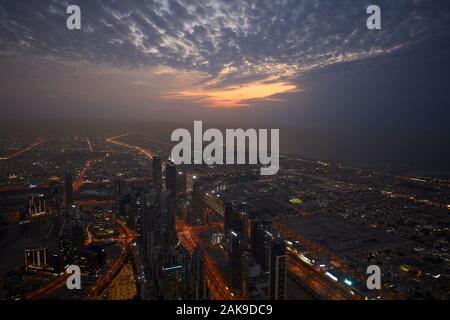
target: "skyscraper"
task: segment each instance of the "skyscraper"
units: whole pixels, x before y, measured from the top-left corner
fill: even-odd
[[[145,261],[149,271],[151,274],[153,271],[153,265],[152,267],[155,242],[155,231],[153,227],[154,221],[153,211],[151,207],[147,205],[146,197],[144,191],[141,189],[139,199],[139,209],[141,220],[141,231],[143,247],[145,255]]]
[[[177,188],[177,170],[175,165],[171,162],[169,162],[166,167],[166,188],[170,193],[170,198],[173,202],[174,201],[176,200]]]
[[[114,202],[114,213],[119,213],[120,209],[120,203],[123,191],[123,184],[122,180],[118,179],[117,179],[115,180],[114,181],[114,188],[113,192]]]
[[[183,171],[178,170],[178,173],[176,181],[177,187],[177,193],[180,194],[185,194],[186,192],[187,183],[186,178],[186,173]]]
[[[160,294],[162,299],[167,300],[180,300],[183,295],[183,282],[184,274],[182,265],[170,265],[162,268],[161,276],[160,281],[160,290],[161,290]]]
[[[262,271],[269,271],[270,265],[270,261],[271,241],[273,237],[271,227],[271,221],[269,217],[263,217],[263,219],[253,219],[251,223],[251,233],[250,248],[251,252],[258,264],[260,264]]]
[[[175,203],[170,197],[171,193],[168,191],[164,191],[162,197],[162,204],[159,209],[161,213],[161,225],[156,227],[161,229],[161,233],[163,241],[163,245],[165,249],[169,249],[176,245],[177,241],[176,222],[176,213],[177,208]]]
[[[45,213],[50,212],[51,214],[51,210],[52,206],[47,204],[49,200],[44,198],[44,196],[39,194],[33,194],[33,193],[28,195],[28,216],[31,216]]]
[[[136,230],[137,226],[137,210],[138,212],[137,203],[137,199],[136,194],[137,193],[133,192],[130,195],[130,202],[129,202],[127,210],[123,210],[127,212],[127,223],[130,228],[134,230]]]
[[[46,269],[49,263],[49,251],[47,247],[42,247],[44,248],[39,248],[25,249],[25,267],[27,271],[32,270],[42,270]]]
[[[194,184],[193,189],[193,198],[192,200],[193,204],[194,218],[195,222],[200,222],[200,223],[205,225],[206,221],[204,213],[204,189],[202,183],[198,181],[197,180]]]
[[[249,226],[249,212],[246,204],[244,203],[243,203],[239,205],[238,210],[238,217],[240,220],[241,231],[242,237],[242,246],[244,250],[248,249],[249,230],[248,232]]]
[[[224,233],[227,235],[230,229],[231,219],[233,215],[233,206],[231,202],[227,202],[225,205],[224,216]]]
[[[158,205],[161,203],[162,183],[162,169],[161,160],[158,156],[154,156],[153,158],[152,165],[153,173],[152,171],[154,188],[156,196],[156,200]]]
[[[269,300],[286,300],[286,246],[283,239],[281,237],[277,237],[271,242],[270,259],[270,264],[269,287]]]
[[[67,173],[65,177],[65,198],[66,208],[69,208],[73,203],[73,179],[71,174],[69,173]]]
[[[228,266],[228,276],[229,284],[231,288],[235,293],[240,294],[243,288],[243,276],[242,253],[242,241],[240,233],[230,229],[229,242],[228,257],[229,261]]]

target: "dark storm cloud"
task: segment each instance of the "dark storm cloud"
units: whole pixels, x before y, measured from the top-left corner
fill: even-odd
[[[217,81],[209,86],[220,86],[257,79],[289,79],[308,71],[339,63],[369,58],[401,50],[444,34],[450,22],[449,11],[445,1],[398,0],[394,1],[375,1],[382,9],[382,30],[370,32],[365,26],[367,1],[304,0],[200,1],[189,0],[185,1],[80,0],[69,3],[80,5],[82,12],[82,32],[70,31],[65,28],[67,1],[51,0],[0,0],[0,53],[6,54],[54,56],[70,60],[78,60],[123,67],[149,67],[161,65],[188,70],[204,71]]]

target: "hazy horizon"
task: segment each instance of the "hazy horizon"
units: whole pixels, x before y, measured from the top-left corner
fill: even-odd
[[[0,110],[3,121],[13,125],[11,133],[25,131],[31,122],[39,129],[41,122],[66,132],[71,122],[81,123],[74,126],[82,131],[85,123],[109,123],[121,127],[121,122],[185,123],[189,128],[196,119],[215,126],[283,128],[280,144],[288,151],[324,159],[358,162],[390,161],[415,163],[419,166],[445,168],[450,162],[449,140],[450,94],[448,88],[450,45],[450,7],[447,1],[378,1],[382,14],[382,30],[368,30],[366,25],[368,1],[244,1],[156,1],[152,2],[74,1],[82,10],[82,30],[71,31],[66,28],[66,7],[59,1],[2,1],[0,5],[3,14],[0,32]]]

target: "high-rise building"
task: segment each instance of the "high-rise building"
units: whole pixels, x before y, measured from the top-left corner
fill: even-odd
[[[238,208],[238,217],[240,220],[241,231],[242,237],[242,245],[244,250],[248,250],[249,234],[249,211],[246,205],[247,204],[242,203]]]
[[[160,204],[161,199],[162,187],[162,169],[161,160],[158,156],[154,156],[153,159],[152,163],[153,173],[152,171],[154,188],[156,196],[157,204]]]
[[[227,221],[226,223],[228,226],[228,231],[232,230],[240,234],[242,242],[242,246],[245,251],[248,246],[248,237],[249,215],[247,207],[245,204],[239,204],[235,209],[233,205],[227,205],[225,208],[226,213],[224,214]]]
[[[176,181],[177,187],[177,193],[180,194],[184,194],[186,193],[187,185],[187,181],[186,174],[184,171],[178,170]]]
[[[44,248],[39,248],[25,249],[25,266],[27,271],[45,270],[49,265],[50,263],[49,256],[49,252],[47,247],[42,247]]]
[[[269,288],[269,300],[286,300],[286,274],[287,276],[286,267],[286,246],[283,239],[281,237],[277,237],[271,242],[270,259]]]
[[[142,231],[144,246],[146,261],[151,263],[152,259],[152,249],[155,245],[155,231],[153,227],[154,222],[153,219],[153,209],[145,204],[145,196],[142,191],[141,196],[141,203],[140,212],[142,219]]]
[[[193,288],[192,289],[192,298],[195,300],[204,300],[208,299],[208,292],[205,275],[205,260],[203,251],[198,244],[194,249],[191,260],[191,264],[192,284]]]
[[[59,253],[56,253],[52,255],[50,259],[51,267],[52,270],[54,274],[58,274],[58,275],[63,272],[64,272],[63,260]]]
[[[49,212],[51,213],[51,209],[52,207],[49,200],[45,199],[43,194],[30,194],[28,197],[28,216],[32,216],[42,214]]]
[[[198,181],[197,180],[194,184],[193,189],[193,198],[192,196],[194,218],[195,222],[203,224],[207,223],[206,222],[206,220],[204,212],[204,188],[202,183]]]
[[[163,267],[161,275],[160,282],[161,298],[164,300],[178,300],[182,299],[183,295],[183,282],[184,274],[182,265],[171,265]]]
[[[120,209],[120,203],[123,191],[123,181],[119,179],[115,179],[117,180],[114,180],[113,196],[114,200],[114,213],[119,213]]]
[[[176,212],[177,208],[175,203],[173,199],[171,199],[171,194],[168,190],[162,193],[162,201],[159,210],[161,213],[161,224],[155,227],[161,232],[162,238],[162,242],[165,249],[168,249],[176,245],[177,240],[176,223]]]
[[[85,236],[84,228],[82,227],[78,224],[73,224],[71,227],[71,236],[75,246],[76,246],[78,253],[79,253],[83,250],[84,246],[84,242]]]
[[[171,162],[169,162],[166,167],[166,188],[170,193],[170,198],[173,202],[174,201],[176,200],[177,190],[177,170],[175,165]]]
[[[138,209],[137,204],[137,200],[136,193],[132,192],[129,197],[130,201],[129,201],[127,209],[123,209],[125,210],[127,214],[126,216],[127,220],[127,224],[131,229],[136,230],[137,228],[137,213]]]
[[[253,219],[251,222],[251,232],[250,249],[252,254],[257,262],[261,266],[261,270],[266,272],[269,271],[270,265],[270,259],[271,241],[273,237],[271,227],[271,223],[269,218],[263,216],[263,219]]]
[[[69,173],[67,173],[65,177],[65,198],[66,208],[70,208],[73,203],[73,179],[71,174]]]
[[[227,235],[230,229],[231,220],[233,215],[233,205],[231,202],[227,202],[225,205],[224,214],[224,233]]]
[[[235,293],[240,294],[243,288],[243,273],[242,254],[243,252],[241,235],[238,230],[237,232],[231,229],[229,237],[228,258],[228,278],[229,284],[231,288]]]

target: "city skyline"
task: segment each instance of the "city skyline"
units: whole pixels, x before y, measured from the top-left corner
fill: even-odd
[[[156,0],[152,1],[78,0],[72,2],[52,0],[0,0],[0,300],[162,300],[183,301],[176,312],[212,314],[218,310],[203,308],[191,309],[192,301],[231,301],[227,313],[237,312],[242,301],[313,300],[444,300],[450,299],[450,215],[450,93],[448,88],[450,69],[450,5],[444,0],[351,1],[313,0]],[[270,302],[258,313],[274,311]]]
[[[218,124],[226,128],[258,126],[283,129],[281,144],[287,146],[286,151],[321,159],[354,162],[374,162],[378,161],[407,162],[412,159],[417,169],[449,170],[450,152],[441,146],[450,143],[448,122],[450,97],[446,87],[449,70],[450,36],[446,27],[450,22],[450,9],[446,1],[378,1],[381,10],[382,30],[369,30],[366,26],[368,1],[257,1],[209,1],[197,2],[161,1],[147,2],[77,1],[82,13],[81,30],[67,30],[67,6],[58,1],[5,1],[0,2],[3,14],[0,32],[0,64],[3,71],[0,77],[0,111],[6,127],[12,122],[19,133],[36,123],[57,123],[108,121],[129,121],[175,123],[201,120],[212,125]]]

